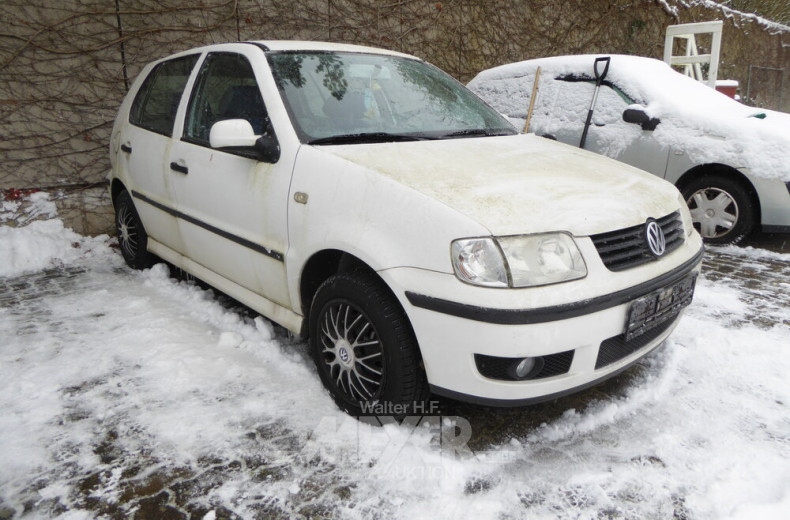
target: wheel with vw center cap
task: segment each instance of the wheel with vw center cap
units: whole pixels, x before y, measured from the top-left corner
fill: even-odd
[[[740,183],[730,178],[717,175],[707,175],[694,179],[683,187],[683,194],[688,204],[694,226],[700,233],[705,241],[712,244],[732,244],[740,242],[753,230],[755,223],[755,211],[753,202],[749,194]]]
[[[372,273],[357,271],[332,276],[320,286],[312,302],[309,323],[311,353],[322,381],[339,407],[351,415],[360,416],[370,415],[393,416],[399,419],[410,413],[416,403],[422,403],[428,397],[427,383],[421,367],[417,343],[403,309],[385,285]]]

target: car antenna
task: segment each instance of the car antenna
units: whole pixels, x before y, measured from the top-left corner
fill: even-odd
[[[591,104],[587,116],[580,142],[579,147],[584,149],[589,128],[592,121],[592,117],[597,100],[599,89],[608,72],[611,57],[599,57],[595,59],[594,66],[594,70],[596,82],[595,88]],[[603,71],[599,72],[598,65],[605,62],[605,65]]]

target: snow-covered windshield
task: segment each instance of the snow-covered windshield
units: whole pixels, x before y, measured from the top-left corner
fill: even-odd
[[[268,55],[270,65],[296,131],[303,142],[317,144],[423,139],[515,134],[510,123],[455,80],[438,69],[418,60],[385,55],[333,52],[277,52]]]

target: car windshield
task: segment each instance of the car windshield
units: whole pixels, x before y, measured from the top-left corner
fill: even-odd
[[[336,52],[275,52],[268,55],[269,63],[294,126],[302,142],[313,144],[336,144],[358,142],[439,139],[472,136],[509,135],[517,133],[510,123],[455,80],[438,69],[419,60],[385,55]]]

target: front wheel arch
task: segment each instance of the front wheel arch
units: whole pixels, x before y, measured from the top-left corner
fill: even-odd
[[[732,167],[720,164],[709,164],[695,167],[686,172],[678,181],[676,185],[687,201],[696,193],[701,193],[706,187],[712,190],[704,193],[726,192],[734,201],[739,202],[738,218],[732,228],[732,232],[726,232],[719,236],[721,228],[717,228],[717,233],[709,232],[707,237],[703,232],[706,242],[713,244],[733,244],[738,243],[759,227],[761,214],[760,207],[760,202],[757,192],[751,182],[744,174]],[[695,217],[695,227],[702,232],[698,219]]]
[[[730,178],[741,185],[749,194],[751,201],[754,206],[757,219],[755,223],[758,227],[761,222],[761,208],[758,194],[756,189],[748,177],[736,168],[720,163],[709,163],[696,166],[683,173],[679,179],[674,184],[682,193],[687,185],[695,178],[704,175],[712,174]]]
[[[368,271],[378,277],[373,268],[357,257],[344,251],[336,249],[326,249],[314,253],[307,261],[302,268],[299,285],[299,294],[302,312],[305,319],[301,336],[306,338],[308,333],[307,326],[313,298],[319,287],[331,276],[336,274],[354,271]]]

